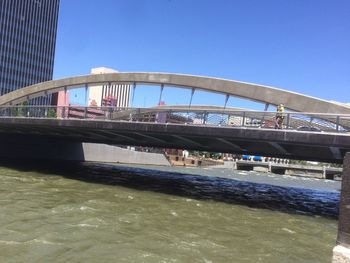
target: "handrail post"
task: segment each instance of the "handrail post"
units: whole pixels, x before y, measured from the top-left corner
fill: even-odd
[[[172,120],[171,119],[172,110],[171,109],[167,111],[166,116],[166,123],[168,123],[168,120]]]
[[[136,121],[139,121],[140,119],[141,114],[141,110],[139,107],[137,110],[137,117]]]
[[[340,117],[339,114],[336,118],[336,131],[339,132],[339,125],[340,121]]]
[[[242,113],[242,125],[244,128],[245,125],[246,113],[244,110]]]
[[[203,119],[203,123],[205,126],[207,119],[207,113],[208,115],[207,111],[204,111]]]
[[[109,110],[109,120],[112,120],[113,112],[114,112],[114,108],[111,107]]]
[[[84,110],[84,119],[88,118],[87,117],[87,107],[85,105]]]
[[[287,113],[287,118],[286,129],[289,129],[290,125],[290,113]]]
[[[131,108],[129,115],[129,120],[131,123],[133,116],[133,110],[135,109]]]

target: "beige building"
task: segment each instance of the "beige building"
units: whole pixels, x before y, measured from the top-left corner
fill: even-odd
[[[88,106],[113,106],[119,108],[125,108],[130,107],[130,99],[132,90],[130,84],[112,84],[111,85],[105,84],[107,85],[101,85],[89,86],[88,95]],[[119,72],[116,70],[104,67],[95,68],[91,69],[91,74],[98,74],[115,73]]]

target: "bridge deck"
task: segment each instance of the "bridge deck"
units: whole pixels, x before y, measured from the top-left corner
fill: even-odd
[[[16,145],[29,140],[36,142],[48,141],[53,142],[91,142],[124,145],[135,145],[168,148],[190,149],[219,152],[248,154],[295,159],[314,160],[328,162],[341,163],[346,152],[350,150],[350,138],[349,134],[333,133],[321,133],[284,130],[259,129],[243,127],[231,127],[201,126],[178,124],[169,124],[113,121],[66,119],[48,119],[20,118],[0,118],[0,125],[1,141],[12,142]]]

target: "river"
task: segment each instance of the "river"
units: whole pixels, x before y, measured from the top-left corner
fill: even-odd
[[[192,262],[214,263],[221,262],[285,262],[330,262],[337,232],[337,217],[340,183],[315,179],[236,171],[229,169],[210,169],[138,166],[131,167],[123,165],[54,163],[37,164],[18,162],[2,163],[0,169],[0,262]]]

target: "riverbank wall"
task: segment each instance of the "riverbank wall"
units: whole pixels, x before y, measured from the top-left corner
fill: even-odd
[[[39,142],[30,140],[9,140],[1,142],[0,153],[0,158],[6,159],[23,160],[43,160],[80,161],[114,163],[136,164],[168,166],[171,164],[170,163],[164,154],[159,153],[141,152],[127,149],[112,145],[93,143],[86,143],[63,141],[47,141],[43,140]]]
[[[165,166],[170,166],[170,163],[167,159],[164,154],[157,153],[143,152],[135,151],[123,148],[116,146],[112,146],[103,144],[83,143],[82,142],[82,146],[84,154],[84,161],[95,162],[119,163],[130,164],[154,165]]]

